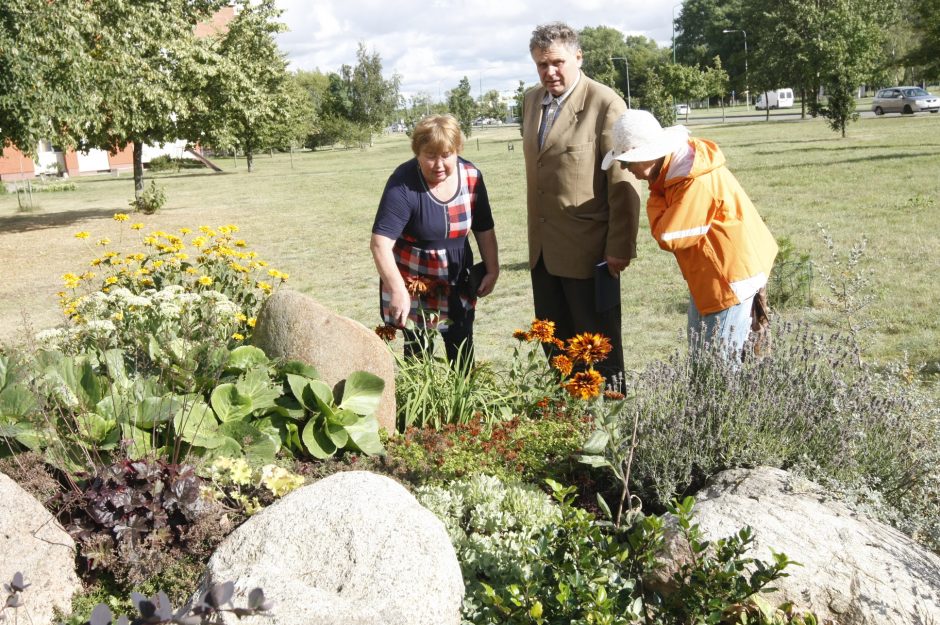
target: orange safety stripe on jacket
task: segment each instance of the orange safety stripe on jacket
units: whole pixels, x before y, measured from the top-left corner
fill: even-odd
[[[725,165],[724,155],[714,142],[690,137],[689,144],[694,150],[694,158],[689,175],[667,179],[672,156],[667,155],[658,177],[651,183],[647,210],[652,234],[662,249],[673,252],[689,288],[693,302],[701,315],[715,313],[740,303],[737,293],[750,295],[766,284],[778,249],[774,238],[737,180]]]

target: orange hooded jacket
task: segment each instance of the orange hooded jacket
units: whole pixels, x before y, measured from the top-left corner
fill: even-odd
[[[714,142],[690,137],[688,143],[691,152],[682,158],[681,152],[666,156],[657,179],[651,182],[647,209],[652,235],[663,249],[674,253],[697,309],[703,315],[719,312],[739,303],[766,285],[778,248],[774,238],[741,186],[725,165],[724,155]]]

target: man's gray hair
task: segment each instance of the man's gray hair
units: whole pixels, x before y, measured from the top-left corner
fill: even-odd
[[[563,46],[576,53],[580,48],[578,36],[577,32],[565,23],[561,22],[553,22],[537,26],[533,31],[529,48],[531,53],[537,48],[545,51],[553,45]]]

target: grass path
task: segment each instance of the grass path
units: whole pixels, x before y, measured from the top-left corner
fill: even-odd
[[[934,370],[940,360],[940,320],[935,311],[940,292],[935,276],[940,248],[940,177],[936,176],[940,141],[940,115],[867,119],[852,125],[844,141],[818,120],[692,126],[693,134],[718,140],[731,166],[778,238],[785,236],[819,263],[827,260],[817,224],[826,224],[843,251],[865,234],[870,242],[861,268],[871,272],[873,302],[863,312],[873,327],[866,334],[866,356],[885,361],[908,353],[915,364],[925,362]],[[168,204],[158,215],[131,217],[146,224],[146,230],[237,224],[249,245],[280,270],[291,273],[289,286],[370,327],[377,323],[377,279],[367,245],[375,209],[387,178],[396,165],[411,156],[406,136],[381,137],[372,148],[257,157],[257,172],[247,175],[244,160],[218,159],[225,173],[189,172],[154,175],[167,192]],[[112,248],[124,251],[136,234],[110,218],[116,212],[126,212],[133,185],[127,176],[76,179],[77,191],[34,194],[34,211],[21,214],[12,194],[0,198],[0,340],[22,341],[25,321],[37,330],[59,322],[55,296],[65,272],[81,273],[96,251],[93,241],[108,236]],[[526,262],[524,168],[517,127],[477,129],[463,152],[482,169],[493,202],[503,271],[495,293],[480,303],[477,322],[478,352],[481,358],[502,360],[510,357],[512,329],[529,324],[532,309]],[[623,276],[624,342],[628,366],[640,367],[682,345],[688,294],[672,257],[655,246],[642,219],[638,258]],[[814,286],[816,307],[784,312],[784,319],[808,318],[823,327],[838,328],[840,320],[824,303],[825,289],[818,278]],[[85,229],[92,237],[80,242],[73,234]]]

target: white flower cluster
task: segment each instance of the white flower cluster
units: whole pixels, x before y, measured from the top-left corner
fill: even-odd
[[[147,336],[178,336],[184,331],[191,336],[227,338],[238,323],[239,307],[223,293],[211,290],[194,293],[179,285],[169,285],[159,290],[149,289],[137,294],[124,287],[114,288],[108,292],[98,291],[79,299],[75,305],[78,321],[68,327],[42,331],[35,337],[41,347],[69,352],[89,344],[107,347],[126,347],[128,343]]]
[[[544,527],[560,518],[560,512],[547,495],[533,485],[504,483],[496,477],[477,475],[468,479],[451,483],[445,487],[425,486],[418,489],[415,494],[419,502],[433,512],[444,522],[465,571],[491,572],[494,580],[499,572],[515,568],[528,569],[526,554],[535,534]]]

